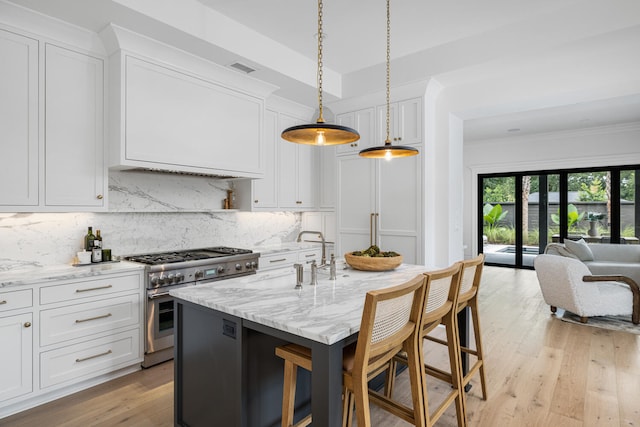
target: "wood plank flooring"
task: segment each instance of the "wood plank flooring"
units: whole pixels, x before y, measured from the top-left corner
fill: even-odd
[[[484,342],[489,399],[482,401],[479,382],[476,377],[467,398],[469,425],[487,427],[518,426],[561,426],[565,427],[618,426],[640,426],[640,335],[609,331],[563,322],[552,316],[544,303],[533,271],[491,267],[485,267],[480,296],[481,321]],[[129,375],[4,419],[0,423],[4,427],[66,426],[71,427],[102,426],[173,426],[173,362],[167,363]],[[397,427],[410,425],[373,406],[372,417],[374,426]],[[429,406],[435,406],[449,386],[429,378]],[[446,363],[446,354],[431,344],[426,349],[426,355],[434,364]],[[402,390],[409,390],[406,374],[402,374],[398,380],[396,398],[410,402],[408,395],[402,396]],[[455,410],[451,407],[438,422],[436,426],[456,426]]]

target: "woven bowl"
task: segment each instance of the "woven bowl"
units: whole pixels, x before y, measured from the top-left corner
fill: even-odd
[[[370,271],[386,271],[395,269],[402,264],[403,259],[402,254],[394,257],[371,257],[355,256],[350,253],[345,253],[344,256],[346,262],[353,268],[357,270]]]

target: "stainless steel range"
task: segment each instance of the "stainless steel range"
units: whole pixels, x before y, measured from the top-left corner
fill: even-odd
[[[258,267],[259,254],[249,250],[226,247],[211,247],[198,249],[136,255],[123,257],[128,261],[146,264],[146,276],[147,300],[145,312],[145,354],[142,366],[148,367],[173,358],[174,332],[174,302],[168,291],[182,287],[197,285],[244,275],[255,274]]]

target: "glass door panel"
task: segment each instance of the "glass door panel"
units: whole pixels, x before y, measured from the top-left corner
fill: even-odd
[[[639,244],[638,236],[640,236],[639,209],[635,202],[638,191],[635,176],[637,170],[620,170],[620,177],[620,242],[628,244]]]
[[[482,190],[482,251],[485,255],[485,259],[487,263],[510,265],[515,265],[515,176],[497,177],[482,178],[481,186]]]
[[[611,177],[609,172],[603,171],[587,171],[589,172],[568,173],[568,237],[573,240],[583,239],[589,243],[611,243],[610,221],[611,215],[611,205],[610,201],[611,191]]]

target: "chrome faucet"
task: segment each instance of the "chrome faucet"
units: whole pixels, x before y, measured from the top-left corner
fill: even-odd
[[[318,231],[301,231],[298,235],[296,242],[301,242],[301,239],[302,235],[307,234],[314,234],[318,236],[321,240],[322,246],[321,261],[320,265],[321,267],[326,265],[326,242],[324,237],[322,233]]]

